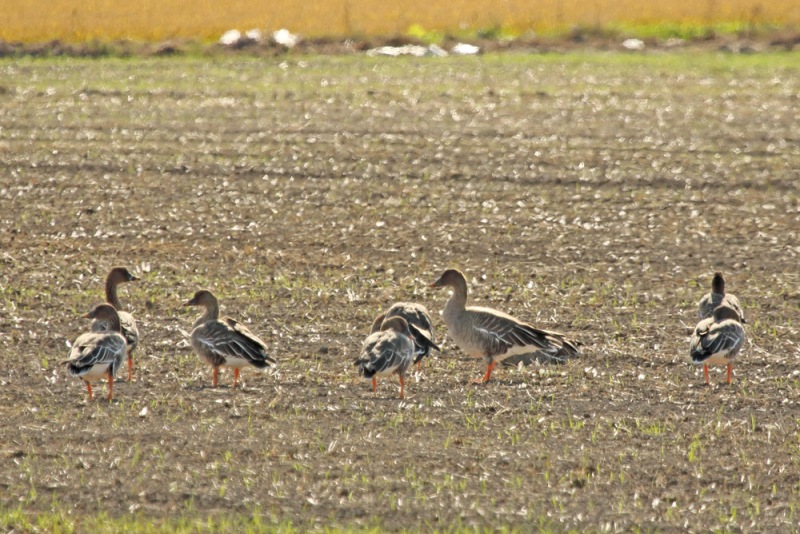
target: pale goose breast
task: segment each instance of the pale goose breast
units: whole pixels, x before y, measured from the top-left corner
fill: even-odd
[[[138,346],[139,334],[137,324],[132,314],[123,311],[119,313],[122,334],[125,338],[128,345],[128,351],[131,352]]]

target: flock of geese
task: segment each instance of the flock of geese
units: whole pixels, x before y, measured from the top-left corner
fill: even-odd
[[[449,268],[430,286],[434,288],[451,288],[452,294],[441,313],[450,337],[467,355],[486,361],[486,372],[476,383],[488,383],[497,364],[514,355],[539,353],[555,361],[564,361],[579,354],[578,343],[567,339],[563,333],[539,329],[493,308],[467,306],[468,288],[464,273]],[[93,320],[89,332],[80,335],[72,345],[69,358],[62,362],[70,374],[85,381],[89,399],[93,399],[92,382],[104,377],[108,380],[108,400],[112,399],[114,378],[127,357],[128,381],[133,377],[132,354],[138,344],[139,334],[134,317],[123,310],[116,291],[119,284],[139,280],[124,267],[116,267],[109,272],[105,286],[106,301],[82,316]],[[433,326],[429,312],[420,303],[395,303],[376,319],[355,363],[360,375],[372,382],[373,393],[377,395],[377,378],[397,374],[400,382],[400,399],[404,398],[405,373],[415,363],[419,366],[432,349],[441,350],[435,343]],[[194,323],[191,338],[192,348],[199,358],[213,368],[212,385],[216,388],[220,367],[234,369],[233,388],[237,386],[241,369],[250,366],[262,369],[277,365],[276,360],[268,354],[266,344],[241,323],[229,317],[220,317],[218,301],[210,291],[200,290],[183,305],[203,307],[204,311]],[[707,365],[727,365],[727,383],[731,382],[733,362],[744,343],[745,333],[742,325],[745,321],[740,303],[734,295],[725,292],[725,281],[718,271],[713,277],[711,291],[699,301],[700,321],[692,334],[689,353],[694,364],[703,365],[706,384],[710,384]]]

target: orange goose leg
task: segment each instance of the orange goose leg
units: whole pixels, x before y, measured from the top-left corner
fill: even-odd
[[[377,378],[375,377],[372,378],[372,382],[373,394],[375,398],[377,395]]]
[[[494,361],[487,365],[487,369],[486,372],[482,378],[476,379],[472,383],[485,383],[489,381],[493,370],[498,363]]]
[[[400,374],[399,379],[401,388],[400,391],[400,399],[404,399],[404,377],[401,375]]]
[[[212,387],[217,387],[218,380],[219,368],[214,366],[213,370],[212,379]]]
[[[236,388],[239,378],[240,370],[237,368],[235,368],[234,371],[234,379],[233,388]]]
[[[727,368],[727,384],[731,384],[732,376],[732,369],[733,367],[732,363],[728,363]]]
[[[132,356],[131,352],[128,352],[128,382],[132,381],[133,369],[133,365]]]
[[[706,385],[710,385],[709,374],[708,369],[708,365],[704,365],[703,367]]]
[[[113,375],[110,371],[108,374],[108,381],[109,389],[108,393],[107,400],[110,401],[112,400],[114,379]]]
[[[93,391],[90,383],[87,380],[86,384],[88,393],[88,400],[91,401],[93,400]]]

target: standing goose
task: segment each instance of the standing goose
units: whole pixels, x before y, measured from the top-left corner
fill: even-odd
[[[82,378],[86,384],[89,401],[93,400],[91,381],[96,380],[103,376],[107,376],[109,385],[107,400],[112,400],[114,377],[118,370],[122,366],[126,350],[126,340],[122,334],[119,316],[114,307],[108,304],[101,304],[81,317],[103,321],[108,325],[108,329],[100,332],[89,332],[80,335],[73,344],[68,359],[59,363],[67,366],[70,375]]]
[[[392,316],[384,320],[379,331],[370,334],[364,342],[361,353],[362,357],[354,362],[358,367],[359,372],[364,378],[372,380],[373,392],[377,396],[377,377],[398,374],[400,383],[400,398],[404,399],[404,387],[406,370],[414,361],[416,352],[414,339],[418,332],[413,332],[417,329],[400,316]]]
[[[194,352],[204,361],[213,367],[212,386],[217,387],[219,368],[223,366],[235,369],[233,387],[237,386],[241,368],[250,365],[260,369],[277,366],[276,360],[267,354],[266,344],[246,327],[234,319],[227,317],[219,318],[219,308],[217,298],[208,290],[201,290],[196,292],[192,299],[184,303],[185,306],[200,306],[205,308],[205,312],[195,321],[191,335],[191,342]]]
[[[429,312],[422,304],[398,302],[394,304],[385,312],[377,316],[372,324],[371,333],[379,332],[385,319],[397,316],[404,318],[409,325],[413,325],[414,328],[410,330],[415,347],[415,358],[413,363],[417,364],[419,370],[422,359],[430,354],[431,347],[438,351],[442,351],[434,342],[433,326]]]
[[[538,329],[511,316],[497,310],[481,307],[467,307],[467,284],[465,276],[458,270],[448,269],[430,286],[436,288],[451,287],[453,292],[443,311],[443,318],[453,341],[471,357],[481,357],[487,362],[487,368],[483,377],[473,382],[484,383],[489,381],[493,370],[499,362],[513,355],[542,351],[553,357],[567,358],[579,354],[575,344],[565,338],[564,334]]]
[[[720,306],[715,309],[711,317],[701,320],[697,325],[692,335],[690,343],[690,355],[694,364],[703,364],[703,368],[706,385],[710,385],[708,368],[708,364],[727,365],[727,384],[731,383],[733,362],[742,347],[745,337],[745,332],[740,322],[740,317],[736,309],[724,301]]]
[[[721,272],[715,272],[712,281],[711,292],[704,295],[698,303],[699,313],[699,319],[705,319],[711,317],[717,307],[726,302],[738,313],[741,323],[746,324],[742,308],[738,299],[735,295],[725,292],[725,281]]]
[[[106,302],[114,307],[117,311],[121,327],[121,331],[126,340],[127,345],[128,381],[131,381],[133,372],[132,353],[138,344],[139,334],[135,320],[131,314],[124,311],[117,294],[117,286],[122,283],[140,280],[139,278],[130,273],[125,267],[116,267],[111,270],[107,276],[105,286],[105,294]],[[107,321],[96,319],[92,322],[91,329],[94,332],[101,332],[110,329]]]

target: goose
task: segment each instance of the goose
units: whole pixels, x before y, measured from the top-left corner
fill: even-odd
[[[93,393],[91,382],[107,375],[109,385],[107,399],[112,401],[114,376],[122,365],[125,356],[127,343],[125,338],[122,334],[119,316],[114,307],[108,304],[101,304],[81,317],[103,321],[108,325],[108,329],[100,332],[88,332],[80,335],[72,345],[68,359],[59,363],[66,366],[68,371],[71,376],[79,377],[85,381],[89,400],[93,400]]]
[[[183,306],[199,306],[205,308],[205,312],[194,322],[191,334],[191,343],[195,353],[213,368],[212,386],[217,388],[219,368],[223,366],[233,368],[234,372],[233,389],[237,386],[241,368],[250,365],[259,369],[277,366],[277,361],[268,354],[265,343],[239,322],[229,317],[219,318],[219,307],[217,299],[210,291],[200,290],[195,293],[192,299],[185,302]]]
[[[400,399],[404,398],[405,373],[414,361],[416,352],[414,339],[416,335],[420,335],[415,326],[409,324],[402,316],[393,316],[384,319],[378,332],[371,333],[364,341],[361,352],[361,357],[354,362],[363,378],[372,379],[373,394],[377,396],[377,377],[398,374],[400,385]],[[427,339],[423,335],[420,339]]]
[[[441,350],[434,342],[433,328],[431,318],[427,309],[422,305],[415,303],[398,302],[394,304],[385,312],[377,316],[374,320],[371,329],[371,333],[379,332],[385,319],[396,316],[403,317],[409,325],[413,325],[415,328],[411,332],[415,347],[415,358],[413,363],[417,364],[417,369],[419,370],[423,358],[427,357],[430,353],[431,348],[441,352]]]
[[[139,334],[136,322],[131,314],[124,311],[117,294],[117,286],[122,283],[140,280],[139,278],[130,273],[125,267],[115,267],[109,273],[106,278],[105,289],[105,294],[106,302],[115,308],[119,317],[122,335],[125,337],[127,345],[127,358],[128,370],[127,379],[131,382],[133,371],[132,353],[138,344]],[[109,326],[106,321],[95,319],[91,325],[92,332],[100,332],[109,330]]]
[[[706,385],[710,385],[708,368],[708,364],[727,365],[727,384],[731,383],[733,363],[744,343],[745,333],[740,321],[740,317],[736,309],[727,302],[723,302],[714,311],[711,317],[705,318],[698,323],[692,335],[690,342],[690,355],[693,363],[698,365],[702,364]]]
[[[711,291],[704,295],[698,303],[699,319],[705,319],[712,316],[716,308],[725,301],[738,313],[741,324],[746,324],[741,305],[738,299],[735,295],[725,292],[725,281],[721,272],[716,272],[712,278]]]
[[[507,314],[494,309],[483,307],[466,306],[468,289],[466,279],[463,273],[455,269],[448,269],[430,286],[434,288],[452,287],[452,295],[447,302],[443,311],[443,319],[447,326],[449,335],[460,348],[470,356],[485,359],[488,368],[482,378],[474,380],[475,383],[485,383],[489,381],[493,370],[499,362],[513,355],[542,351],[553,357],[566,358],[577,355],[578,351],[576,344],[566,339],[564,334],[538,329]]]

